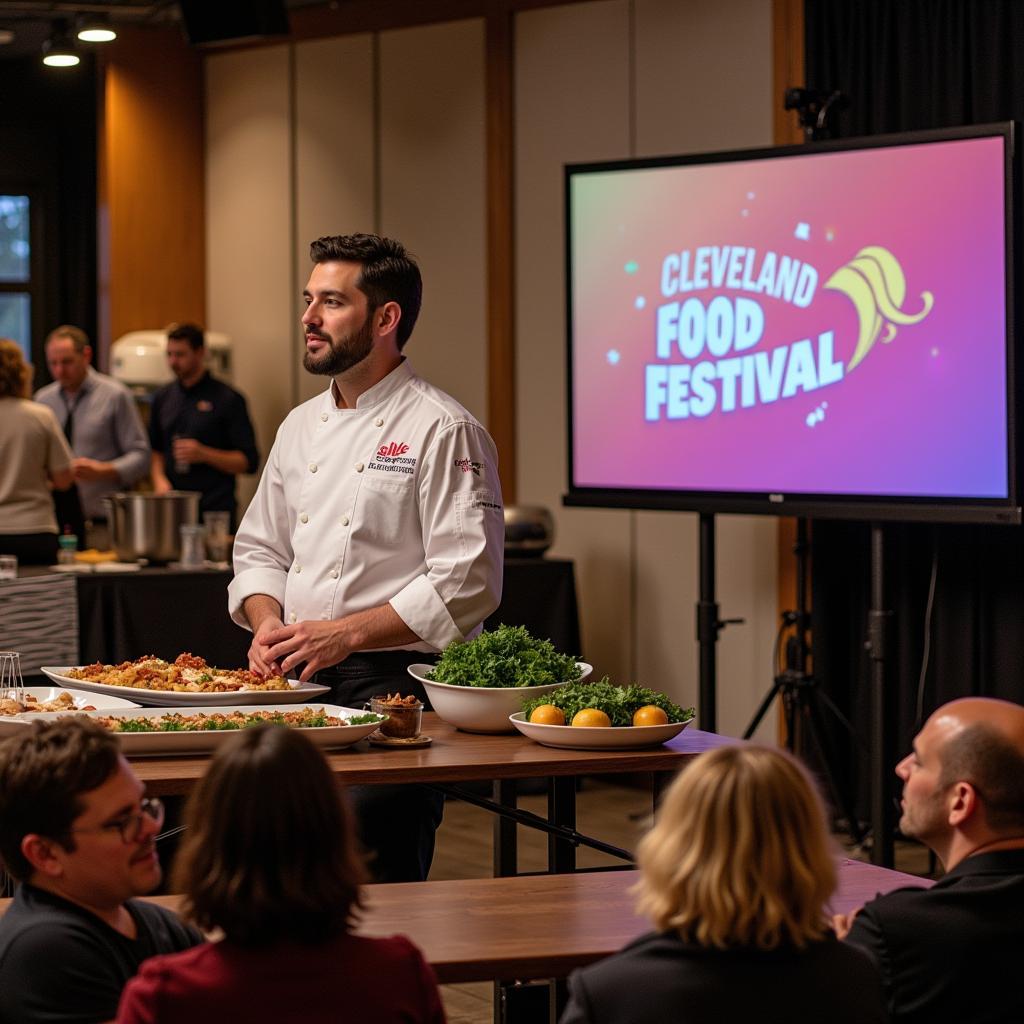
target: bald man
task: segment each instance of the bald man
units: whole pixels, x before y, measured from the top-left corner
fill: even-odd
[[[883,974],[892,1022],[916,1022],[1024,1022],[1024,982],[1020,976],[1024,939],[1024,707],[1002,700],[968,697],[939,707],[915,738],[912,751],[895,769],[903,782],[901,832],[926,844],[940,859],[948,873],[930,889],[905,888],[874,899],[855,914],[834,919],[837,935],[868,950]]]

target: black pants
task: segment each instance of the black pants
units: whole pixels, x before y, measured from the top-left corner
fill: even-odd
[[[0,534],[0,554],[11,554],[17,557],[20,565],[51,565],[57,562],[58,541],[55,533],[33,533],[31,534]]]
[[[433,856],[436,831],[443,817],[444,796],[429,787],[413,784],[347,787],[354,808],[363,845],[370,858],[368,866],[376,882],[422,881],[427,878]],[[324,694],[323,700],[342,706],[359,709],[372,697],[388,693],[415,694],[429,710],[430,705],[421,684],[406,672],[407,665],[434,661],[433,656],[410,651],[382,651],[355,654],[339,664],[316,674],[315,682],[331,687],[331,694]]]

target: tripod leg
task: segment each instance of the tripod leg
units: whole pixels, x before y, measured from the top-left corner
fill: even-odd
[[[830,741],[826,744],[826,734],[820,710],[815,699],[821,696],[816,689],[808,694],[807,713],[808,731],[813,741],[824,771],[834,806],[841,809],[846,818],[851,836],[858,845],[863,841],[864,836],[852,802],[839,784],[835,774],[836,758]]]
[[[776,698],[782,689],[780,682],[776,680],[759,707],[750,723],[747,727],[742,736],[744,740],[750,739],[759,726]]]

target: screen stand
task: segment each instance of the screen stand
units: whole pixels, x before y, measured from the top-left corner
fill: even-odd
[[[699,513],[699,599],[696,606],[696,626],[699,655],[699,723],[702,730],[714,732],[717,726],[716,703],[717,659],[717,645],[719,634],[726,625],[745,622],[743,618],[719,619],[719,606],[716,600],[715,539],[715,515],[708,513]]]
[[[871,604],[868,615],[868,635],[867,646],[870,663],[871,707],[871,786],[870,805],[872,837],[872,863],[891,868],[894,862],[893,819],[893,802],[888,798],[893,760],[889,701],[887,697],[886,674],[893,613],[885,608],[884,537],[881,525],[874,522],[871,527],[870,582]]]
[[[834,808],[844,814],[851,837],[860,845],[864,837],[853,802],[841,783],[838,774],[838,758],[826,724],[826,710],[856,740],[856,735],[851,723],[820,686],[819,682],[810,671],[811,647],[808,638],[811,622],[807,596],[809,573],[809,533],[807,519],[799,516],[793,552],[796,559],[796,607],[794,611],[784,611],[780,634],[789,625],[795,630],[785,647],[785,666],[774,678],[773,683],[743,735],[744,740],[750,739],[775,701],[780,697],[785,724],[785,742],[789,750],[806,761],[812,753],[820,767]]]

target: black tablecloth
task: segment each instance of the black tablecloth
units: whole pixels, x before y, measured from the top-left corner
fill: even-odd
[[[233,575],[227,570],[185,570],[148,568],[128,573],[93,573],[77,576],[81,663],[117,663],[151,653],[171,660],[184,650],[204,657],[210,664],[245,665],[251,636],[228,618],[226,589]],[[499,624],[524,625],[537,637],[550,639],[558,651],[576,656],[581,654],[579,625],[573,561],[533,558],[506,560],[502,603],[485,625],[495,629]]]

